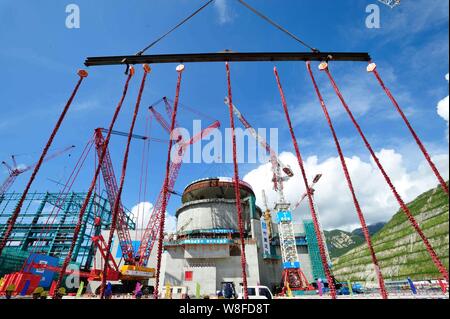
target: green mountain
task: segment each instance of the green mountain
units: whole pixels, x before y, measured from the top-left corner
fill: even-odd
[[[324,231],[325,238],[327,243],[328,250],[331,258],[336,258],[346,253],[352,249],[358,246],[364,242],[364,238],[351,232],[348,232],[340,230],[332,230],[330,231]]]
[[[375,224],[369,225],[367,226],[369,233],[371,236],[373,235],[383,228],[386,224],[385,222],[380,222]],[[354,235],[357,235],[363,238],[364,238],[364,236],[362,228],[358,228],[352,231],[353,236]]]
[[[331,258],[336,258],[341,256],[364,242],[364,237],[361,227],[350,232],[343,231],[338,229],[329,231],[324,231],[325,238],[327,243],[328,250]],[[374,234],[382,228],[386,223],[381,222],[368,226],[370,235]]]
[[[378,258],[380,267],[385,278],[389,280],[403,280],[409,277],[415,280],[437,278],[441,277],[418,235],[412,227],[403,211],[399,210],[386,225],[372,237],[375,251]],[[424,193],[407,205],[448,270],[449,260],[449,198],[440,186]],[[333,260],[333,272],[338,280],[375,281],[376,277],[368,250],[364,242],[358,246],[351,249],[341,256]]]

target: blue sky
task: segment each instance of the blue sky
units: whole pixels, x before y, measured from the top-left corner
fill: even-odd
[[[164,32],[204,2],[196,0],[64,1],[33,1],[1,0],[0,5],[0,67],[2,71],[0,113],[0,159],[8,159],[11,154],[22,154],[17,158],[22,164],[35,161],[76,81],[76,71],[87,56],[133,54]],[[248,0],[251,4],[264,12],[309,43],[323,51],[369,51],[386,82],[401,103],[418,132],[433,155],[448,154],[447,124],[436,112],[436,104],[448,94],[448,83],[444,77],[448,72],[448,0],[404,1],[398,8],[391,9],[381,4],[381,29],[367,29],[365,7],[376,0],[309,1],[305,0],[264,1]],[[150,53],[216,52],[226,49],[237,51],[304,51],[297,43],[264,22],[233,0],[222,0],[207,9],[181,29],[153,48]],[[78,147],[71,157],[65,155],[44,166],[31,190],[58,191],[59,187],[47,179],[64,181],[70,174],[94,128],[107,126],[117,103],[125,78],[123,66],[89,68],[90,75],[83,85],[54,143],[54,150],[73,144]],[[365,73],[365,63],[336,63],[331,66],[338,82],[376,150],[393,149],[403,156],[404,169],[413,172],[422,159],[401,121],[373,77]],[[289,152],[293,150],[283,117],[271,63],[237,63],[231,65],[235,102],[255,127],[279,127],[279,151]],[[305,158],[316,156],[320,162],[337,155],[303,63],[277,63]],[[228,127],[227,110],[222,102],[226,92],[224,64],[187,64],[182,87],[181,101],[220,121],[224,127]],[[347,157],[357,156],[365,162],[369,159],[353,128],[338,104],[324,75],[315,72],[330,108]],[[148,81],[135,133],[144,133],[147,106],[165,95],[173,98],[176,78],[175,65],[155,65]],[[138,196],[142,146],[141,141],[134,141],[123,198],[125,205],[131,207],[140,201]],[[166,145],[151,144],[147,201],[154,202],[163,180]],[[231,165],[186,164],[182,168],[175,188],[181,191],[191,180],[211,175],[231,174]],[[120,131],[128,130],[141,74],[139,67],[116,127]],[[65,8],[70,2],[79,5],[81,12],[81,29],[67,29]],[[74,187],[74,191],[84,191],[88,188],[94,162],[92,154]],[[113,137],[111,151],[118,176],[126,139]],[[241,177],[257,168],[256,164],[240,165]],[[12,190],[21,191],[29,175],[23,175],[17,181]],[[187,112],[180,114],[180,122],[189,128],[192,115]],[[166,135],[155,123],[152,129],[153,136],[165,139]],[[172,213],[179,204],[179,199],[174,196],[168,208]],[[6,178],[6,171],[1,168],[0,178]],[[204,118],[202,123],[207,126],[211,120]]]

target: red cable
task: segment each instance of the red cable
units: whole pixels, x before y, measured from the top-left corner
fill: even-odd
[[[11,234],[24,202],[27,195],[36,176],[39,171],[41,166],[54,139],[73,101],[84,78],[88,76],[87,72],[83,70],[79,70],[78,73],[79,77],[80,77],[74,89],[61,114],[50,136],[38,162],[34,168],[33,172],[17,205],[13,213],[9,219],[7,228],[2,237],[0,244],[0,255],[1,257],[4,248]]]
[[[173,144],[173,137],[171,136],[169,143],[168,151],[167,155],[165,177],[163,187],[163,194],[160,215],[160,225],[158,243],[157,258],[156,281],[154,293],[154,298],[158,300],[159,290],[159,282],[161,263],[162,251],[163,247],[163,243],[165,220],[165,213],[167,206],[167,199],[169,179],[170,168],[171,158],[171,151]],[[177,82],[175,99],[173,107],[173,111],[171,121],[170,135],[174,132],[179,101],[180,88],[181,88],[182,73],[184,69],[184,65],[180,65],[177,67],[178,77]]]
[[[143,198],[146,198],[147,191],[148,175],[148,170],[149,166],[148,162],[150,157],[150,144],[151,143],[147,142],[147,148],[146,161],[145,159],[146,165],[145,170],[144,187],[144,191]],[[149,135],[150,136],[152,121],[153,118],[151,114],[149,114],[147,127],[147,131]],[[141,226],[142,231],[144,228],[144,224],[145,208],[143,205],[142,209]],[[144,232],[142,232],[140,240],[142,243]]]
[[[330,290],[330,292],[332,299],[336,299],[336,290],[327,261],[324,243],[322,238],[318,220],[316,212],[314,206],[309,184],[301,155],[296,137],[293,128],[286,101],[285,96],[280,80],[277,69],[274,67],[274,71],[277,83],[280,93],[283,107],[292,139],[301,171],[308,198],[311,213],[313,220],[314,226],[319,248],[320,255]]]
[[[150,67],[146,64],[143,65],[144,72],[136,103],[127,141],[126,148],[124,155],[121,175],[119,187],[116,198],[114,203],[113,212],[110,230],[106,250],[105,262],[103,270],[102,282],[101,287],[101,299],[104,299],[104,293],[106,285],[108,271],[109,261],[108,263],[111,253],[111,248],[112,242],[116,228],[120,209],[120,203],[127,169],[130,146],[138,113],[144,89],[147,75],[150,71]]]
[[[378,280],[380,288],[380,293],[383,299],[387,299],[388,295],[385,286],[384,279],[380,270],[377,257],[376,257],[372,242],[367,226],[365,219],[358,200],[356,196],[353,184],[348,169],[342,149],[333,124],[326,105],[324,101],[323,97],[316,82],[315,78],[311,69],[309,60],[306,65],[319,100],[323,111],[333,136],[334,141],[338,152],[343,170],[349,187],[359,220],[363,230],[364,235],[372,260]]]
[[[62,208],[62,204],[66,201],[69,195],[69,191],[72,187],[79,174],[82,167],[93,145],[93,141],[91,139],[86,145],[72,172],[62,190],[58,196],[56,203],[46,221],[46,222],[36,238],[45,233],[49,230],[54,223],[60,212]],[[37,252],[39,248],[45,247],[45,241],[43,238],[35,247],[32,251]]]
[[[139,205],[142,201],[142,187],[144,172],[144,163],[146,163],[146,161],[145,152],[147,148],[147,144],[149,143],[149,139],[146,139],[143,146],[141,158],[140,178],[139,185],[138,205],[137,210],[135,226],[135,234],[134,238],[136,242],[137,240],[137,230],[139,227],[138,222],[139,224],[139,218],[141,214],[141,206],[143,206],[144,205]],[[144,136],[149,136],[148,133],[148,115],[146,118],[146,123],[144,132]]]
[[[231,130],[233,147],[233,154],[234,176],[234,186],[236,201],[236,206],[238,218],[239,229],[241,245],[241,262],[243,282],[244,299],[248,299],[247,283],[246,262],[246,258],[244,236],[244,227],[242,215],[242,210],[240,194],[239,174],[238,169],[236,140],[233,106],[231,80],[230,69],[228,61],[226,64],[227,80],[228,90],[229,106],[229,110]]]
[[[348,106],[330,72],[328,68],[325,70],[336,93],[354,125],[359,133],[371,155],[389,186],[402,209],[413,227],[421,238],[425,245],[428,252],[439,271],[448,282],[449,279],[448,272],[438,256],[431,245],[428,239],[423,232],[418,223],[401,197],[398,193],[390,178],[382,165],[355,118],[353,114]]]
[[[83,221],[86,210],[91,198],[94,189],[96,185],[98,176],[99,176],[104,159],[106,155],[106,151],[110,140],[113,128],[121,109],[127,93],[130,80],[134,74],[134,69],[135,68],[131,67],[123,91],[121,98],[117,106],[109,127],[107,136],[103,145],[102,152],[90,186],[84,201],[79,213],[77,224],[74,230],[72,242],[67,255],[62,266],[55,288],[55,291],[57,291],[61,285],[63,277],[70,262],[72,258],[72,254],[76,244]]]
[[[390,91],[385,85],[376,69],[374,69],[373,72],[378,81],[399,113],[412,135],[420,149],[424,155],[431,168],[436,176],[443,190],[449,195],[449,190],[447,185],[445,181],[442,177],[437,168],[433,162],[428,152],[410,123],[400,106]]]

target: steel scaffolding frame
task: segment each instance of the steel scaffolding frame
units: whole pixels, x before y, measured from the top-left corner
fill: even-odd
[[[87,194],[74,192],[66,194],[56,193],[40,193],[34,192],[26,196],[24,208],[19,217],[5,248],[5,256],[0,257],[0,274],[11,270],[15,271],[20,270],[21,262],[29,253],[36,252],[58,257],[62,261],[66,256],[70,246],[80,208]],[[99,235],[102,229],[109,229],[111,221],[111,213],[110,204],[106,196],[94,194],[89,201],[88,208],[72,258],[72,262],[78,264],[82,270],[90,270],[95,252],[95,248],[91,240],[92,236]],[[0,198],[0,237],[2,237],[6,229],[8,221],[22,194],[13,192],[4,194]],[[134,230],[135,226],[131,213],[127,212],[129,228]],[[101,218],[101,227],[95,227],[96,216]],[[17,267],[20,269],[5,269]]]

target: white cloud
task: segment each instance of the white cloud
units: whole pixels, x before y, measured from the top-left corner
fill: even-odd
[[[131,211],[134,217],[136,223],[137,229],[145,229],[149,221],[152,212],[154,207],[152,203],[148,202],[142,202],[132,207]],[[176,217],[166,212],[165,227],[165,232],[175,232],[176,228]]]
[[[316,186],[316,203],[324,229],[332,229],[336,228],[351,230],[360,226],[346,181],[338,157],[332,157],[320,162],[315,155],[306,159],[305,168],[310,180],[316,173],[322,173],[323,177]],[[355,156],[346,160],[354,186],[366,220],[369,224],[381,221],[387,221],[397,211],[399,206],[374,162],[366,162]],[[423,192],[437,185],[437,181],[425,161],[421,162],[411,171],[406,168],[402,155],[392,150],[382,149],[378,154],[386,170],[392,179],[398,191],[405,201],[410,201]],[[244,180],[252,185],[257,196],[257,204],[263,208],[260,195],[263,188],[266,192],[271,208],[276,199],[276,194],[272,189],[270,164],[265,164],[245,175]],[[293,203],[297,202],[305,190],[297,160],[294,154],[287,152],[280,154],[280,159],[293,168],[295,176],[285,184],[285,193],[287,200]],[[445,179],[449,176],[448,166],[449,154],[442,154],[433,158]],[[305,200],[294,215],[297,220],[301,218],[310,218],[309,207]]]
[[[80,112],[83,111],[90,111],[99,107],[100,105],[100,103],[98,101],[94,100],[86,100],[88,101],[79,102],[75,103],[72,107],[73,110],[76,111]]]
[[[176,226],[177,220],[175,216],[170,214],[166,213],[165,226],[165,231],[169,233],[173,233],[176,232]]]
[[[219,20],[220,24],[224,24],[228,23],[232,21],[232,16],[229,7],[227,3],[227,0],[216,0],[214,4],[219,15]]]
[[[437,107],[437,111],[438,115],[442,117],[447,123],[447,140],[449,140],[449,128],[448,130],[449,122],[449,96],[447,96],[438,103]],[[446,74],[446,80],[449,81],[449,74]]]

